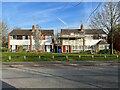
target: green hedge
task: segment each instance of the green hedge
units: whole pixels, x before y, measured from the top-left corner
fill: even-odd
[[[58,61],[73,60],[120,60],[120,55],[114,54],[115,55],[105,54],[97,54],[93,55],[89,54],[64,54],[50,53],[11,53],[7,52],[9,53],[2,53],[2,60],[3,62],[10,61],[22,61],[20,62],[25,61]]]
[[[103,49],[105,50],[101,50],[97,53],[102,54],[110,54],[110,49]],[[117,51],[115,50],[112,51],[114,52],[112,53],[117,54]]]
[[[10,50],[8,48],[2,47],[1,46],[0,52],[8,52]]]

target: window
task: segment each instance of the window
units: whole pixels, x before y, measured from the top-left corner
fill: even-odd
[[[105,45],[99,45],[99,49],[101,50],[105,49]]]
[[[25,39],[28,39],[28,36],[26,34]]]
[[[73,47],[73,51],[75,49],[74,45]]]
[[[31,45],[23,45],[23,47],[25,50],[29,50],[30,46]]]
[[[13,36],[10,36],[11,41],[13,38]]]
[[[99,39],[106,39],[106,36],[104,35],[99,35]]]
[[[81,46],[79,46],[80,51],[81,50]]]
[[[11,50],[12,49],[12,45],[10,45]]]
[[[85,49],[88,49],[87,45],[86,47],[85,45]]]
[[[89,44],[88,49],[91,49],[91,46]]]
[[[81,46],[82,51],[83,50],[83,46]]]
[[[75,49],[77,49],[77,46],[75,46]]]
[[[72,50],[77,50],[78,49],[78,45],[77,47],[76,45],[72,47],[74,49]]]
[[[51,36],[46,36],[46,39],[51,39]]]
[[[105,49],[109,49],[109,46],[107,45],[105,45]]]
[[[102,39],[106,39],[107,38],[103,36]]]
[[[22,35],[18,35],[17,38],[17,40],[22,40]]]
[[[17,36],[15,35],[13,35],[13,39],[17,39]]]

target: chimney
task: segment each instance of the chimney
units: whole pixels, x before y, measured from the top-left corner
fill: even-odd
[[[81,31],[83,31],[83,25],[82,23],[80,27]]]
[[[33,26],[32,24],[32,32],[34,32],[35,28],[34,24]]]

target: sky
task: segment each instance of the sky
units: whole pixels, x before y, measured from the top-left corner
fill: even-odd
[[[89,28],[89,22],[87,22],[88,18],[93,10],[98,6],[99,2],[84,2],[78,3],[80,2],[2,2],[2,20],[7,23],[11,30],[16,27],[19,27],[25,29],[31,29],[32,25],[36,25],[36,24],[40,25],[41,29],[53,29],[56,31],[54,32],[58,32],[63,28],[80,28],[80,24],[83,24],[84,26],[84,28]]]

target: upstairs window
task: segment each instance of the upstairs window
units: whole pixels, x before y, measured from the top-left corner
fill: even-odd
[[[17,36],[15,35],[13,35],[13,39],[17,39]]]
[[[28,36],[26,34],[25,39],[28,39]]]
[[[17,40],[22,40],[22,35],[17,35]]]
[[[51,39],[51,36],[46,36],[46,39]]]
[[[106,39],[106,37],[101,35],[100,34],[99,39]]]
[[[10,39],[13,40],[13,36],[10,36]]]

